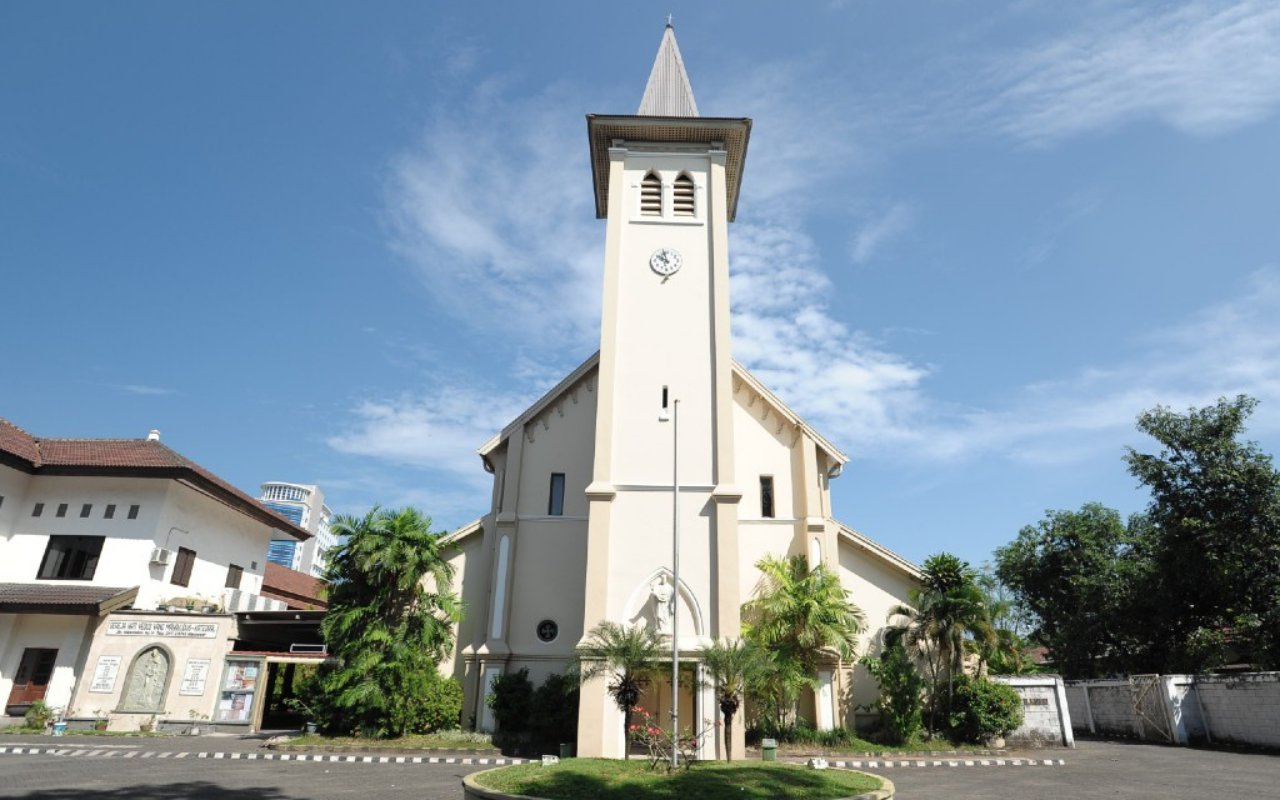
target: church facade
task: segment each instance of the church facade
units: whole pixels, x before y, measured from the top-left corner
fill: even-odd
[[[490,513],[448,536],[457,590],[468,608],[451,662],[443,666],[462,681],[466,695],[465,714],[481,729],[493,729],[484,695],[495,676],[527,667],[534,682],[575,662],[578,645],[600,621],[649,626],[676,639],[680,658],[697,674],[699,651],[713,639],[741,635],[741,606],[755,593],[761,557],[801,554],[836,573],[869,623],[861,647],[873,647],[891,606],[905,602],[920,573],[913,564],[834,519],[829,488],[849,459],[734,360],[731,352],[728,227],[735,218],[752,122],[748,119],[700,117],[673,30],[667,26],[637,115],[587,116],[597,216],[606,220],[600,349],[479,449],[484,468],[494,476]],[[818,729],[857,725],[877,688],[864,670],[832,656],[801,712]],[[581,689],[578,755],[620,757],[625,747],[620,714],[598,678]],[[682,726],[701,728],[718,717],[713,691],[699,681],[681,681],[678,710]],[[703,758],[741,752],[741,724],[734,743],[705,738]],[[665,709],[672,703],[670,684],[649,686],[643,706]]]

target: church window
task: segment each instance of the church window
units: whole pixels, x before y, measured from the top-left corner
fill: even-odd
[[[687,173],[683,173],[675,179],[673,187],[673,216],[695,217],[695,187],[692,179]]]
[[[563,515],[564,494],[565,486],[565,473],[552,473],[551,477],[548,508],[548,515],[555,516],[559,516]]]
[[[536,628],[536,633],[539,640],[545,643],[549,643],[555,640],[558,635],[558,625],[554,620],[546,619],[539,622]]]
[[[772,476],[760,476],[760,496],[761,516],[764,518],[775,518],[774,497],[774,485]]]
[[[662,216],[662,187],[661,180],[655,172],[649,172],[641,182],[640,213],[646,216]]]

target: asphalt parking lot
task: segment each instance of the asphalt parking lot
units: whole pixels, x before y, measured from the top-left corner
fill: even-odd
[[[159,800],[163,798],[197,798],[203,800],[292,800],[389,796],[394,793],[418,798],[458,800],[462,775],[491,766],[474,763],[431,763],[364,762],[361,755],[354,761],[249,760],[249,754],[261,754],[260,743],[229,739],[84,741],[68,737],[56,744],[82,755],[12,754],[13,746],[24,744],[4,737],[0,744],[11,751],[0,755],[0,796],[36,800]],[[1036,751],[1036,759],[1063,759],[1066,764],[1049,766],[916,766],[869,769],[896,782],[899,798],[1019,798],[1158,798],[1176,800],[1215,798],[1280,798],[1280,756],[1089,741],[1072,750]],[[42,749],[55,745],[49,737],[30,741]],[[189,752],[189,757],[177,758],[177,751]],[[201,759],[195,751],[210,753]]]

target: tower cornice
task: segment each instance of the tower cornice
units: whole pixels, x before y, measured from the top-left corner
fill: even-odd
[[[665,117],[630,115],[591,115],[587,117],[597,218],[607,218],[609,183],[609,150],[618,146],[653,144],[699,144],[724,151],[728,220],[734,221],[752,123],[750,118],[684,117]]]

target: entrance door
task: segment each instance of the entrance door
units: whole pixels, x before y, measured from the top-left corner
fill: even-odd
[[[57,649],[33,648],[26,648],[23,653],[6,707],[6,713],[16,715],[23,714],[30,705],[44,698],[55,665]]]

